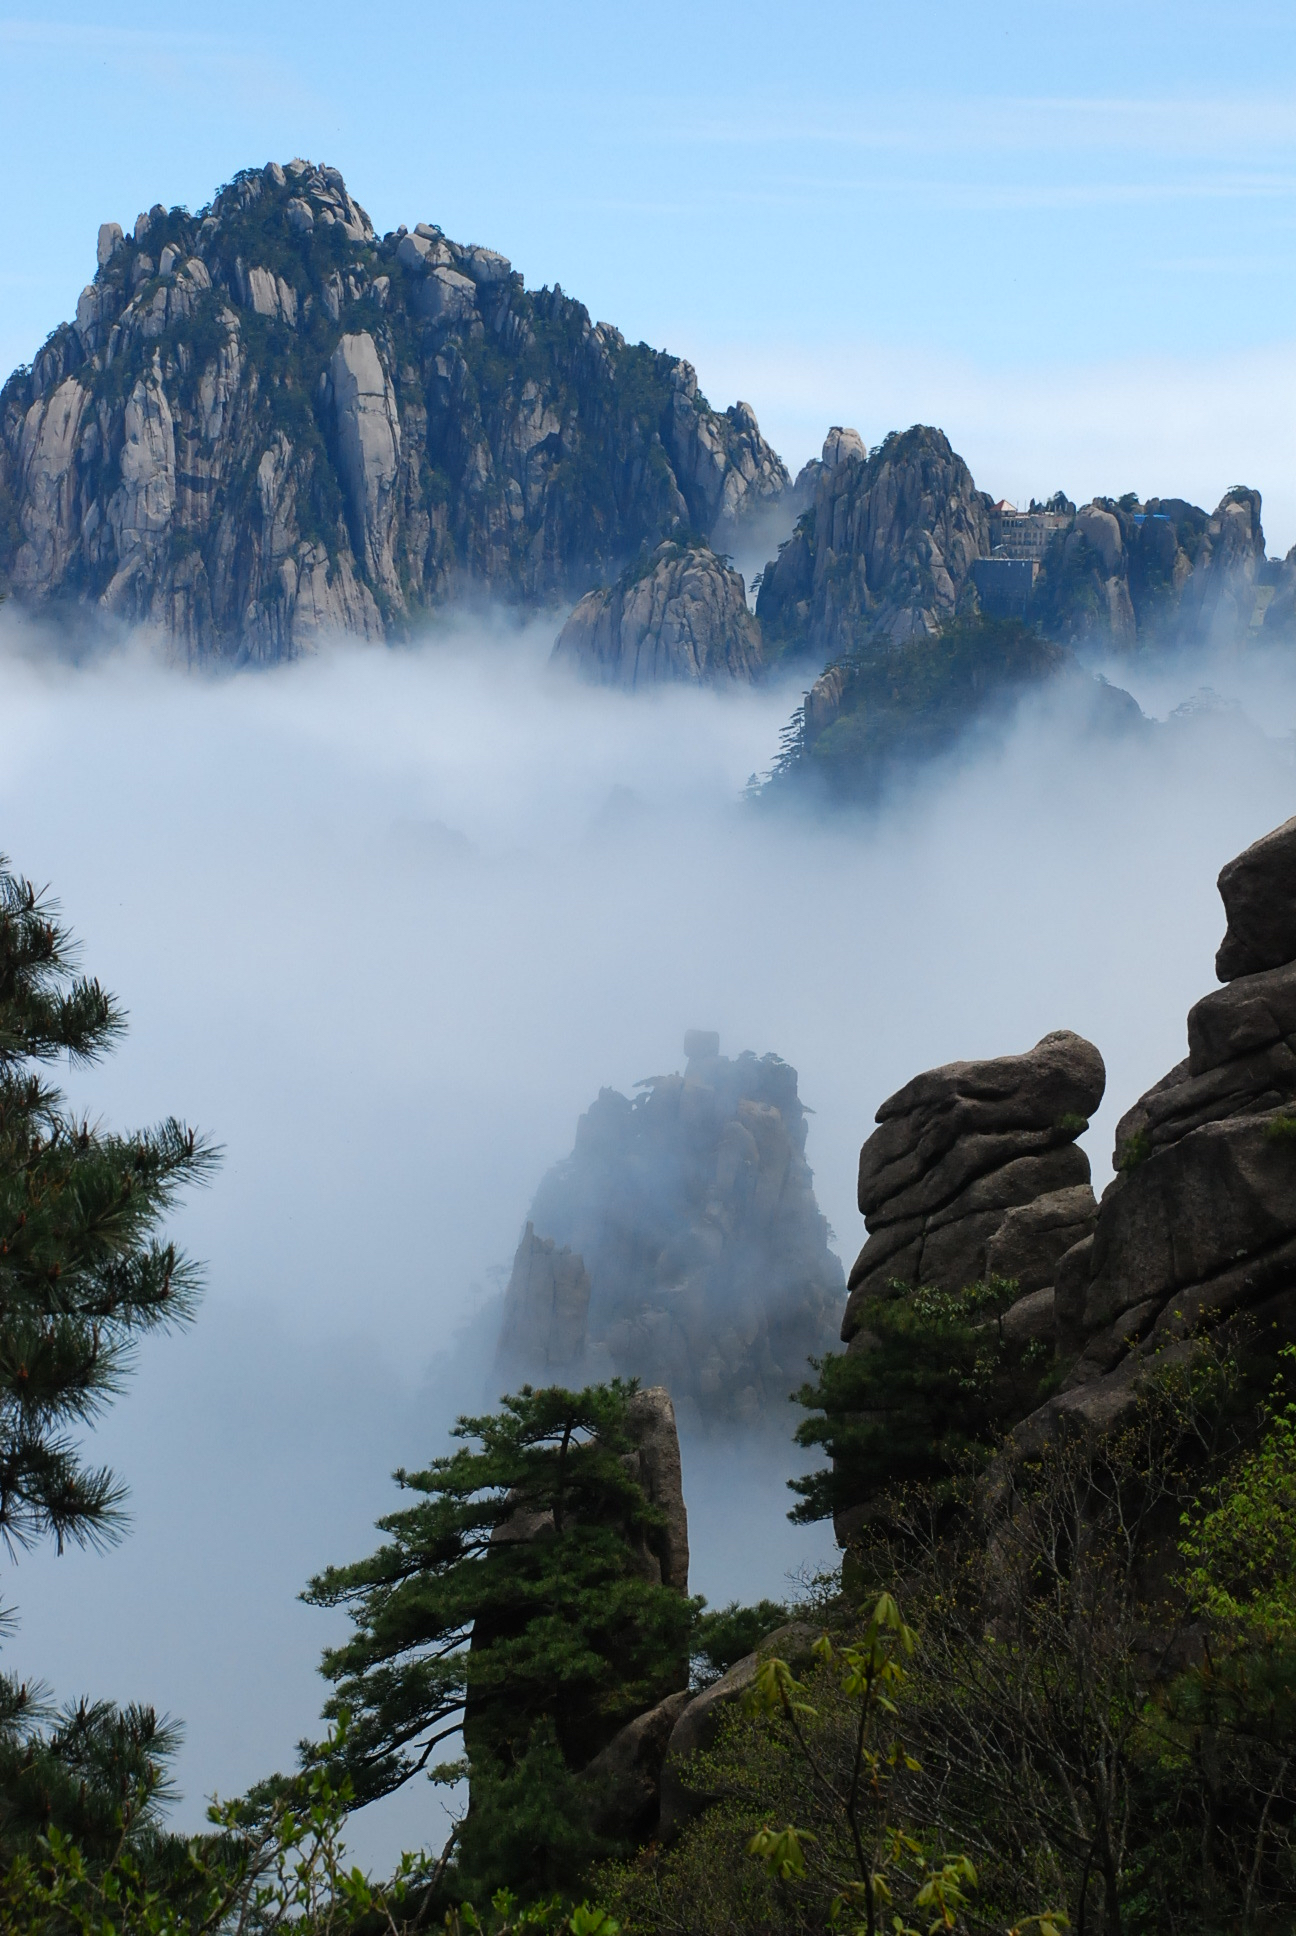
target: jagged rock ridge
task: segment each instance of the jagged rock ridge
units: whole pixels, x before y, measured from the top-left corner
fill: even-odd
[[[529,607],[571,599],[680,527],[722,539],[752,502],[776,500],[789,478],[746,405],[713,412],[685,361],[627,342],[556,287],[530,292],[502,255],[452,242],[430,223],[379,238],[337,171],[299,161],[240,174],[199,216],[155,206],[126,237],[115,223],[100,230],[97,272],[69,323],[0,392],[0,573],[28,604],[64,599],[163,626],[193,653],[274,659],[303,650],[325,626],[377,637],[450,598],[477,590]]]
[[[840,1321],[843,1282],[804,1156],[806,1122],[794,1070],[775,1056],[722,1058],[716,1035],[695,1031],[686,1040],[686,1072],[647,1081],[634,1101],[607,1088],[579,1122],[573,1154],[550,1170],[537,1191],[511,1280],[500,1343],[500,1368],[535,1376],[562,1363],[569,1378],[625,1375],[668,1387],[685,1426],[751,1424],[772,1412],[782,1417],[787,1395],[804,1379],[807,1358],[828,1347]],[[571,1324],[585,1272],[589,1286],[583,1355],[571,1356]],[[571,1287],[564,1302],[554,1294],[559,1281]]]
[[[1149,640],[1226,646],[1258,631],[1290,628],[1296,609],[1296,548],[1282,566],[1266,558],[1259,492],[1241,486],[1228,490],[1212,515],[1182,499],[1098,498],[1078,508],[1061,495],[1020,515],[977,488],[967,465],[937,428],[919,425],[892,434],[870,453],[854,430],[833,427],[820,459],[802,469],[788,501],[806,504],[793,535],[762,575],[757,606],[767,656],[789,653],[826,663],[879,643],[896,646],[946,625],[956,616],[991,610],[991,579],[978,578],[977,565],[1005,560],[1013,590],[1006,612],[1033,620],[1049,638],[1068,643],[1091,638],[1125,648]]]
[[[917,633],[930,633],[961,608],[976,609],[970,576],[973,562],[989,550],[989,499],[975,487],[970,471],[939,430],[919,425],[891,436],[870,456],[855,431],[831,430],[813,478],[813,504],[763,575],[756,607],[768,646],[815,656],[821,665],[876,635],[900,644]],[[811,481],[803,471],[796,488],[805,492]]]

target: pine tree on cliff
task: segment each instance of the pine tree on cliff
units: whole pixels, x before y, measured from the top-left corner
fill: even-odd
[[[394,1475],[418,1502],[377,1522],[389,1540],[369,1559],[320,1574],[303,1596],[314,1605],[347,1608],[356,1626],[351,1639],[325,1653],[322,1672],[336,1685],[325,1712],[348,1715],[347,1769],[361,1802],[389,1792],[422,1771],[443,1782],[471,1773],[471,1808],[459,1832],[456,1888],[471,1895],[507,1885],[528,1896],[571,1884],[597,1846],[575,1776],[625,1722],[686,1683],[690,1634],[699,1604],[660,1580],[652,1557],[666,1523],[635,1476],[627,1409],[634,1386],[618,1382],[581,1391],[524,1389],[493,1415],[459,1419],[453,1434],[468,1443],[419,1472]],[[435,1764],[436,1749],[463,1731],[468,1761]]]

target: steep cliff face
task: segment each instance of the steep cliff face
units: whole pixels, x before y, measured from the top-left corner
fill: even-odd
[[[1116,1128],[1116,1178],[1104,1195],[1094,1235],[1064,1258],[1057,1279],[1057,1337],[1071,1368],[1051,1411],[1102,1415],[1128,1397],[1148,1359],[1197,1332],[1241,1316],[1250,1331],[1285,1341],[1296,1337],[1296,819],[1258,842],[1222,870],[1219,884],[1229,923],[1216,963],[1223,987],[1203,997],[1188,1014],[1188,1056],[1127,1111]]]
[[[1098,499],[1080,507],[1046,547],[1032,602],[1035,617],[1054,637],[1079,640],[1092,637],[1127,650],[1139,644],[1190,644],[1212,647],[1231,646],[1268,622],[1267,606],[1278,580],[1278,566],[1266,558],[1259,492],[1241,486],[1227,492],[1212,515],[1182,499]],[[1271,632],[1291,616],[1279,603]]]
[[[922,1074],[878,1109],[879,1128],[861,1150],[859,1200],[870,1235],[854,1267],[842,1335],[852,1355],[875,1347],[865,1323],[873,1301],[925,1286],[956,1292],[988,1274],[1015,1281],[1020,1295],[1001,1318],[1005,1338],[1053,1358],[1055,1393],[1014,1425],[1017,1447],[1028,1450],[1057,1429],[1106,1429],[1123,1418],[1157,1367],[1182,1361],[1194,1336],[1224,1329],[1244,1352],[1263,1361],[1296,1338],[1296,820],[1291,820],[1227,865],[1219,879],[1229,925],[1216,962],[1223,986],[1199,1001],[1188,1015],[1188,1056],[1125,1112],[1116,1129],[1115,1176],[1095,1205],[1086,1160],[1072,1141],[1103,1094],[1103,1064],[1094,1046],[1068,1033],[1047,1037],[1028,1055],[952,1065]],[[838,1510],[839,1534],[848,1538],[860,1508]]]
[[[191,653],[274,659],[305,649],[325,625],[379,637],[450,597],[478,591],[527,607],[572,598],[681,526],[726,540],[751,506],[776,500],[790,481],[745,404],[713,412],[687,363],[626,340],[556,288],[529,291],[502,255],[453,243],[429,223],[379,238],[336,170],[296,162],[240,175],[199,215],[156,207],[126,237],[114,223],[100,230],[97,272],[69,322],[0,391],[0,572],[18,597],[36,606],[63,598],[166,627]]]
[[[890,436],[870,456],[856,432],[834,427],[824,444],[822,460],[810,477],[803,471],[795,488],[814,492],[813,503],[762,578],[756,609],[768,650],[810,655],[823,664],[876,637],[898,644],[932,632],[962,609],[976,609],[970,578],[972,562],[990,550],[990,500],[976,488],[969,470],[939,429],[919,426]]]
[[[577,604],[557,640],[553,656],[593,682],[633,688],[669,681],[703,684],[752,681],[764,669],[760,627],[748,608],[743,578],[708,548],[668,541],[626,570],[613,587],[588,593]]]
[[[855,431],[833,427],[819,459],[803,467],[786,501],[801,512],[794,535],[763,572],[757,606],[767,656],[799,655],[825,666],[861,651],[902,646],[978,612],[1027,620],[1052,641],[1130,648],[1138,644],[1232,645],[1264,628],[1269,635],[1296,627],[1296,549],[1282,568],[1266,558],[1259,492],[1241,486],[1230,490],[1211,514],[1181,499],[1098,498],[1078,508],[1060,495],[1031,512],[1042,513],[1031,543],[1023,533],[1030,520],[1004,519],[939,430],[919,426],[890,436],[870,455]],[[976,560],[1010,559],[1011,604],[996,607],[987,584],[977,585]]]
[[[772,1412],[782,1419],[787,1395],[804,1378],[807,1358],[829,1347],[840,1322],[843,1283],[804,1157],[806,1123],[794,1071],[776,1056],[720,1057],[717,1036],[695,1032],[686,1040],[686,1072],[646,1082],[635,1101],[605,1089],[578,1125],[575,1150],[542,1180],[518,1254],[506,1307],[500,1354],[514,1367],[535,1377],[560,1361],[581,1379],[617,1373],[668,1387],[684,1424],[751,1424]],[[586,1312],[581,1355],[572,1354],[577,1306]]]

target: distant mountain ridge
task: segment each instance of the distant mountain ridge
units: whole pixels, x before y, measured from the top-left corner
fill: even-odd
[[[680,528],[725,542],[752,503],[777,502],[791,480],[745,404],[712,411],[686,361],[627,341],[556,287],[530,292],[502,255],[452,242],[431,224],[379,237],[337,170],[297,161],[240,174],[199,215],[155,206],[127,237],[115,223],[100,229],[97,272],[69,322],[0,391],[0,578],[30,606],[67,600],[166,628],[191,654],[274,660],[300,652],[326,626],[376,638],[401,629],[426,609],[477,593],[531,609],[568,602]]]
[[[555,286],[529,291],[503,255],[453,242],[431,223],[379,237],[337,170],[300,161],[242,172],[199,214],[156,206],[126,235],[112,222],[100,229],[97,275],[33,361],[0,390],[0,586],[34,609],[71,605],[164,628],[190,657],[270,661],[294,656],[332,629],[374,638],[403,634],[436,608],[487,597],[528,613],[575,606],[557,656],[601,683],[751,682],[779,662],[803,665],[810,679],[860,655],[903,649],[978,615],[1022,620],[1053,644],[1123,649],[1175,641],[1223,646],[1296,629],[1296,547],[1283,563],[1266,557],[1259,492],[1237,485],[1211,513],[1180,499],[1099,498],[1078,508],[1060,495],[1024,515],[994,504],[940,429],[916,424],[869,449],[855,430],[836,425],[794,483],[745,402],[713,411],[687,361],[626,339]],[[791,534],[759,576],[756,612],[725,553],[776,542],[780,527]]]

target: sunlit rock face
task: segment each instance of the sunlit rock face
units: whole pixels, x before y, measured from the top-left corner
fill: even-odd
[[[561,1357],[576,1376],[631,1376],[669,1389],[682,1427],[720,1429],[786,1418],[786,1398],[805,1378],[808,1358],[832,1346],[841,1318],[843,1282],[804,1156],[806,1121],[794,1070],[775,1055],[722,1057],[717,1036],[696,1031],[686,1038],[686,1070],[647,1081],[633,1100],[606,1088],[579,1122],[574,1151],[547,1174],[537,1191],[510,1289],[500,1354],[516,1364],[524,1338],[538,1368]],[[572,1298],[553,1294],[557,1276],[577,1277],[574,1258],[587,1273],[590,1286],[583,1357],[573,1366],[569,1335]],[[553,1263],[534,1264],[540,1242],[554,1245]],[[533,1306],[520,1294],[523,1281],[536,1284]]]
[[[875,635],[900,644],[917,634],[930,634],[961,611],[977,609],[970,568],[990,550],[990,499],[976,487],[968,467],[937,428],[918,426],[890,437],[870,456],[856,432],[834,427],[825,442],[822,460],[798,478],[796,490],[811,501],[792,538],[764,571],[756,609],[767,639],[785,651],[811,654],[822,664]]]
[[[789,478],[746,405],[712,411],[687,362],[627,341],[556,287],[529,291],[503,255],[450,241],[432,223],[380,237],[336,170],[298,161],[242,172],[197,216],[156,206],[127,233],[110,221],[99,230],[96,271],[69,321],[0,392],[0,582],[33,607],[64,600],[162,627],[191,655],[275,660],[307,649],[325,628],[386,637],[454,597],[488,595],[528,609],[558,608],[681,528],[725,541],[787,490]]]
[[[748,608],[743,578],[709,548],[668,541],[626,571],[613,587],[588,593],[578,603],[555,643],[554,660],[572,666],[585,680],[631,689],[671,682],[709,685],[753,681],[764,667],[759,624]]]

